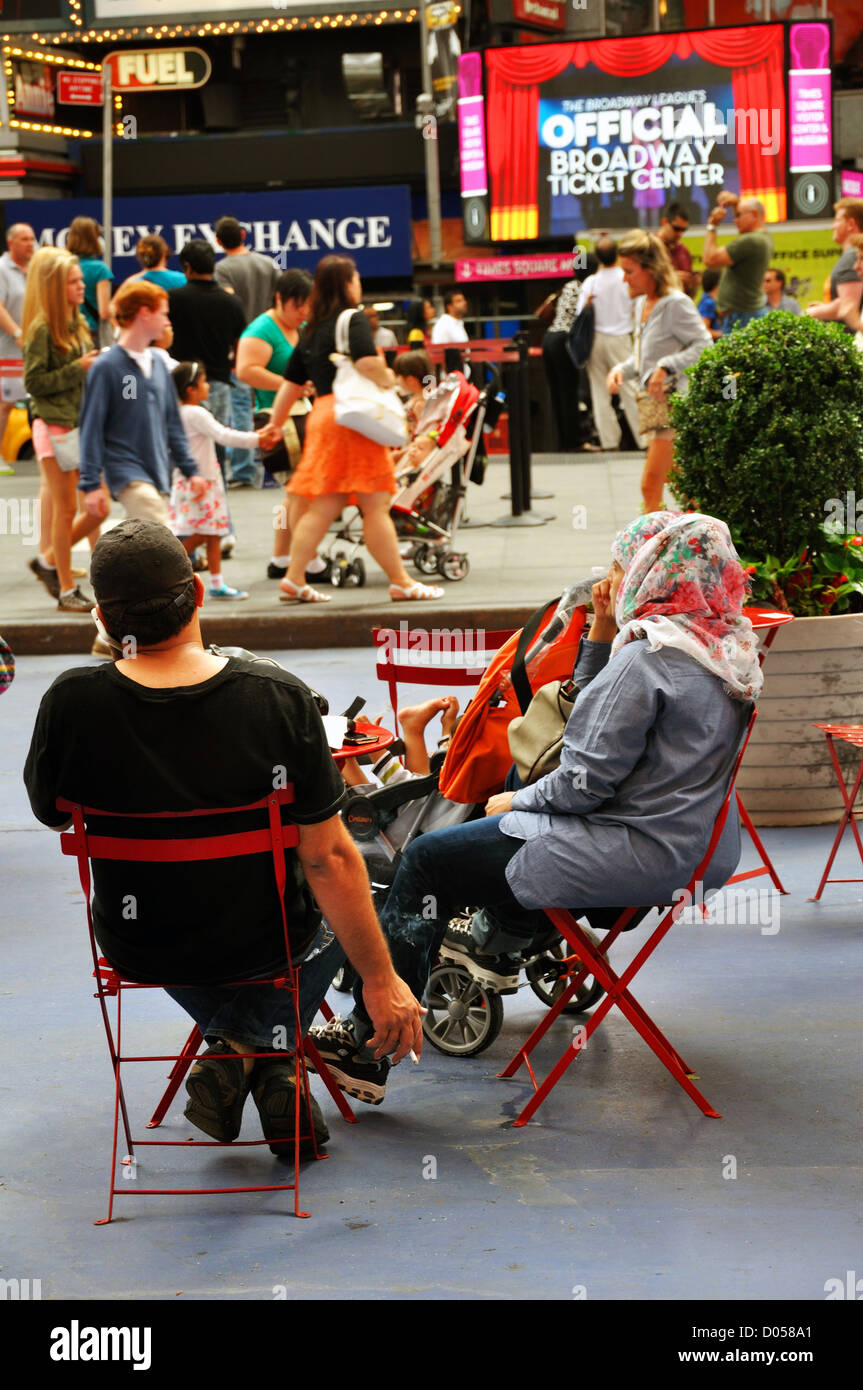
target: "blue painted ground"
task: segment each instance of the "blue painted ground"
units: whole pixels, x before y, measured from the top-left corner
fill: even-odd
[[[111,1077],[91,984],[82,896],[73,861],[62,859],[55,835],[32,821],[20,777],[38,698],[70,658],[22,658],[16,681],[0,701],[3,942],[3,1163],[5,1230],[2,1277],[41,1278],[44,1298],[271,1300],[283,1287],[288,1298],[570,1299],[579,1285],[589,1299],[823,1300],[826,1281],[863,1268],[859,1126],[862,940],[859,884],[828,887],[821,905],[809,904],[834,833],[830,828],[767,831],[764,838],[786,884],[778,932],[712,923],[676,928],[640,976],[637,995],[696,1069],[722,1120],[704,1119],[620,1016],[612,1015],[529,1127],[517,1132],[507,1125],[528,1096],[527,1084],[495,1077],[544,1008],[528,990],[506,1000],[503,1033],[482,1057],[458,1061],[426,1048],[420,1067],[399,1067],[382,1108],[357,1107],[362,1123],[346,1127],[325,1094],[320,1097],[333,1134],[328,1161],[306,1168],[302,1198],[314,1218],[296,1222],[287,1195],[124,1198],[112,1227],[92,1226],[106,1204]],[[283,1171],[265,1150],[201,1151],[142,1157],[138,1176],[152,1186],[183,1171],[197,1181],[258,1181]],[[293,652],[290,666],[342,707],[359,692],[377,712],[371,651]],[[148,992],[137,1001],[136,1050],[171,1050],[184,1035],[184,1019],[168,999]],[[143,1114],[159,1092],[163,1067],[139,1067],[132,1093]],[[539,1051],[539,1066],[560,1054],[573,1025],[561,1018]],[[190,1132],[177,1102],[164,1131],[178,1138]],[[629,937],[613,957],[618,968],[637,943]],[[863,872],[847,850],[844,873]],[[251,1106],[243,1137],[256,1137]]]

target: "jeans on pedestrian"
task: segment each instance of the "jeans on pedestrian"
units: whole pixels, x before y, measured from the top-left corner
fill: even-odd
[[[728,311],[722,319],[723,334],[727,335],[737,328],[744,328],[752,321],[765,316],[768,311],[766,307],[750,312],[734,311]]]
[[[208,405],[213,416],[221,423],[227,427],[231,426],[231,393],[230,384],[210,379]],[[224,447],[216,444],[216,452],[223,478],[226,479],[226,451]]]
[[[379,920],[388,942],[394,969],[417,998],[421,999],[451,916],[469,906],[485,906],[499,931],[505,930],[512,946],[501,946],[495,935],[495,950],[526,947],[548,921],[541,912],[520,907],[504,876],[507,865],[523,842],[500,831],[502,816],[498,815],[419,835],[406,849]],[[363,1001],[361,981],[355,988],[354,1034],[361,1041],[372,1029]]]
[[[207,1041],[227,1037],[254,1052],[273,1051],[276,1028],[284,1029],[284,1046],[287,1052],[295,1051],[295,1031],[292,992],[266,984],[250,983],[234,987],[211,985],[166,988],[166,992],[189,1014]],[[300,1022],[305,1035],[335,975],[345,959],[343,950],[328,928],[322,924],[308,951],[298,965]],[[280,973],[277,967],[268,976]]]
[[[231,428],[242,431],[252,431],[254,427],[253,422],[253,391],[232,374],[230,382],[230,396]],[[257,466],[254,449],[231,446],[229,453],[231,481],[255,484],[257,477]]]

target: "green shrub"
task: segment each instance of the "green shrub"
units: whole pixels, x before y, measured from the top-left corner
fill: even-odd
[[[720,517],[728,523],[741,557],[754,574],[754,598],[777,602],[800,614],[863,608],[863,560],[857,560],[861,547],[849,544],[858,529],[856,514],[857,498],[863,524],[863,356],[840,326],[782,312],[772,312],[706,349],[689,374],[689,393],[673,399],[672,416],[677,433],[670,485],[679,503]]]

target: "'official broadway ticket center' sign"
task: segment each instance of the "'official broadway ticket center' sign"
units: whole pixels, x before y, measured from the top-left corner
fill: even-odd
[[[212,194],[114,199],[112,265],[118,281],[141,268],[134,255],[137,242],[145,234],[161,234],[171,247],[171,267],[177,269],[176,254],[188,239],[205,238],[220,255],[213,230],[217,218],[227,213],[237,217],[246,228],[246,243],[250,249],[275,258],[280,268],[299,267],[313,272],[319,260],[330,253],[352,256],[363,276],[386,278],[409,276],[412,270],[411,245],[410,190],[403,186],[328,190],[309,190],[255,194]],[[39,245],[64,246],[71,221],[79,215],[101,219],[100,199],[27,201],[15,204],[15,220],[33,225]],[[122,141],[116,142],[122,158]]]

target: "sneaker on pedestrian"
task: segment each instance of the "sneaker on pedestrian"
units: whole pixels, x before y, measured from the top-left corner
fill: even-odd
[[[91,655],[96,657],[113,659],[113,650],[106,641],[97,635],[91,648]]]
[[[535,952],[506,953],[497,955],[483,953],[471,932],[471,917],[451,919],[440,948],[441,959],[464,967],[477,983],[500,994],[517,992],[519,974],[523,965]]]
[[[337,1085],[348,1094],[368,1104],[377,1105],[383,1101],[390,1064],[388,1057],[376,1061],[357,1040],[350,1021],[336,1015],[328,1023],[309,1029],[309,1036],[329,1069]],[[314,1071],[311,1061],[308,1066]]]
[[[5,462],[5,460],[0,459],[0,476],[14,476],[16,470],[11,465]]]
[[[207,557],[201,550],[194,550],[190,556],[193,572],[206,572],[209,568]]]
[[[291,1141],[295,1138],[296,1093],[295,1063],[293,1058],[258,1061],[253,1072],[252,1095],[260,1117],[263,1135],[270,1143],[271,1152],[280,1158],[291,1159],[295,1150]],[[325,1119],[315,1098],[310,1095],[310,1103],[314,1141],[309,1131],[309,1113],[303,1088],[300,1099],[300,1153],[311,1156],[328,1142],[330,1135]]]
[[[209,595],[211,599],[223,600],[225,599],[238,600],[249,599],[249,594],[247,591],[239,590],[223,584],[219,589],[209,588]]]
[[[65,594],[60,594],[58,600],[57,607],[59,611],[83,613],[89,614],[96,605],[96,599],[82,591],[79,586]]]
[[[217,1141],[230,1142],[237,1138],[241,1128],[243,1107],[249,1091],[250,1080],[244,1073],[243,1060],[220,1038],[210,1046],[196,1061],[184,1085],[190,1098],[183,1113],[191,1123]]]
[[[232,533],[222,538],[221,544],[221,555],[222,559],[227,560],[231,558],[236,544],[236,538]]]
[[[45,586],[53,598],[59,599],[60,595],[59,581],[56,569],[46,565],[36,556],[29,563],[29,568],[32,572]]]
[[[236,479],[233,478],[226,484],[227,490],[251,489],[255,487],[253,481],[245,479]]]
[[[305,574],[305,580],[309,583],[327,583],[331,581],[332,567],[332,562],[324,557],[318,557],[324,560],[324,569],[308,569]],[[283,580],[287,573],[287,566],[279,566],[270,561],[267,567],[267,579]]]

